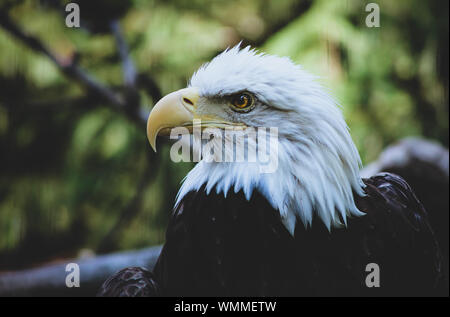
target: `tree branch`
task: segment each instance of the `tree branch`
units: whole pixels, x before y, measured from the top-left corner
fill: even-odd
[[[123,101],[112,91],[104,85],[100,83],[79,67],[73,63],[64,63],[54,54],[48,49],[45,46],[40,40],[33,36],[25,34],[18,26],[14,24],[7,14],[0,12],[0,25],[7,31],[35,51],[42,53],[51,59],[58,67],[62,72],[82,83],[90,89],[103,97],[116,106],[124,106]]]
[[[130,87],[134,87],[136,82],[136,71],[132,60],[129,55],[129,50],[121,30],[120,24],[116,19],[110,23],[110,27],[111,31],[115,38],[119,54],[122,61],[123,70],[124,74],[124,82],[126,86]]]
[[[311,0],[307,0],[305,1],[299,1],[295,3],[289,12],[286,17],[270,26],[269,24],[269,28],[258,38],[254,41],[244,41],[244,45],[248,44],[254,47],[259,47],[265,44],[270,37],[278,32],[287,26],[292,22],[308,11],[313,3]]]
[[[156,246],[136,251],[131,251],[121,252],[84,259],[75,259],[61,263],[49,265],[38,268],[0,274],[0,296],[95,296],[100,286],[109,276],[123,268],[137,266],[143,267],[152,270],[159,256],[161,250],[161,246]],[[66,276],[70,273],[65,271],[66,265],[71,262],[79,264],[80,280],[80,287],[76,287],[68,288],[65,282]]]
[[[83,69],[73,60],[68,63],[63,61],[52,52],[36,37],[27,34],[11,20],[7,13],[2,10],[0,12],[0,26],[31,49],[45,55],[54,62],[57,67],[68,77],[78,82],[87,88],[91,92],[97,95],[108,102],[115,110],[123,111],[132,119],[140,124],[145,126],[148,113],[140,109],[138,102],[133,97],[133,104],[129,107],[128,101],[98,80]],[[120,40],[121,36],[115,35],[119,37],[120,47],[119,52],[126,61],[123,68],[126,68],[126,83],[133,83],[136,79],[135,71],[131,61],[128,57],[126,46],[122,40]],[[117,29],[117,26],[112,28]]]

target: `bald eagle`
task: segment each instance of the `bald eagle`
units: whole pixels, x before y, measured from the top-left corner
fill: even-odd
[[[428,220],[426,212],[407,183],[399,176],[385,172],[366,179],[360,177],[360,157],[337,103],[313,76],[287,58],[263,54],[252,49],[237,46],[225,51],[203,66],[192,76],[188,87],[167,95],[156,104],[148,117],[147,134],[151,146],[155,149],[157,135],[168,135],[173,127],[186,127],[191,134],[198,119],[200,129],[232,130],[236,133],[231,142],[238,143],[241,135],[251,128],[277,127],[277,166],[272,172],[262,173],[260,160],[217,160],[202,152],[202,158],[187,175],[179,192],[166,234],[166,240],[153,272],[141,272],[135,268],[119,272],[103,285],[100,294],[110,296],[128,294],[122,290],[130,282],[148,285],[148,289],[138,294],[174,296],[308,296],[439,295],[447,292],[440,249]],[[378,281],[375,285],[369,281],[373,265],[377,267]]]

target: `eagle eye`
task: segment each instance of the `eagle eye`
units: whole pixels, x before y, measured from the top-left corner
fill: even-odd
[[[254,103],[254,99],[253,96],[248,93],[241,93],[232,97],[231,101],[232,109],[238,112],[247,112],[251,110]]]

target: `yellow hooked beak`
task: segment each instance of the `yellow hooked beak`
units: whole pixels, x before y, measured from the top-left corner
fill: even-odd
[[[199,96],[199,92],[197,88],[191,87],[179,90],[171,93],[162,98],[153,108],[147,120],[147,136],[152,148],[156,153],[156,139],[158,135],[170,135],[170,129],[177,127],[183,127],[192,128],[194,123],[193,120],[196,119],[200,120],[199,127],[204,128],[214,127],[215,128],[225,128],[242,129],[245,125],[238,123],[231,123],[215,116],[207,115],[200,115],[196,113]]]
[[[192,126],[193,122],[196,105],[199,95],[197,88],[186,88],[171,93],[162,98],[153,108],[147,120],[147,136],[151,146],[156,153],[156,139],[158,134],[165,135],[169,134],[171,128],[183,126]]]

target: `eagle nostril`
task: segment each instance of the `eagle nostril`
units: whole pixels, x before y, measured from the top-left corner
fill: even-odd
[[[184,102],[193,106],[194,105],[192,101],[189,99],[185,97],[183,99]]]

